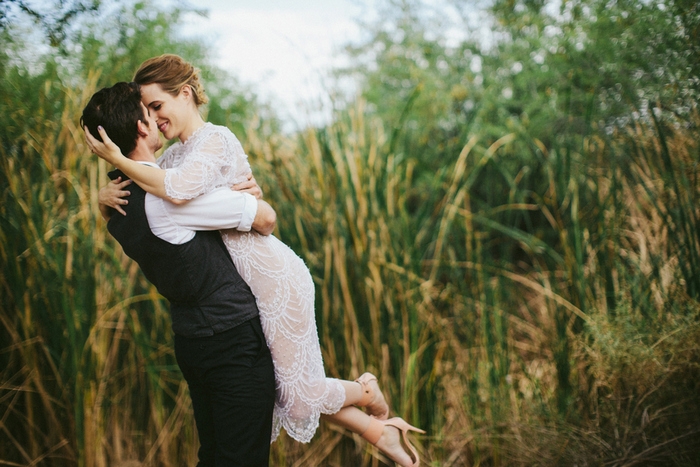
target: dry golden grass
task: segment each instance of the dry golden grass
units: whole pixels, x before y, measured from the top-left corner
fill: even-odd
[[[696,230],[682,228],[680,217],[697,220],[697,140],[690,131],[662,141],[651,125],[630,128],[636,146],[623,136],[610,143],[594,137],[584,142],[570,175],[556,169],[562,155],[522,135],[509,134],[489,146],[470,138],[461,154],[446,155],[447,170],[431,178],[415,172],[415,155],[391,153],[382,122],[367,118],[361,101],[326,129],[310,129],[293,138],[272,134],[255,121],[244,139],[258,179],[279,215],[278,235],[305,259],[316,281],[318,328],[328,375],[352,379],[367,370],[375,371],[394,412],[428,431],[415,439],[426,466],[516,465],[641,465],[651,460],[685,463],[697,445],[699,421],[688,408],[698,409],[698,303],[687,287],[692,271],[682,264],[698,250]],[[196,435],[187,391],[174,362],[166,304],[107,234],[96,207],[97,190],[106,180],[106,167],[87,154],[75,119],[94,86],[95,76],[79,93],[64,89],[62,118],[50,126],[32,129],[17,139],[18,152],[0,154],[4,181],[0,254],[3,259],[0,372],[0,465],[163,466],[194,465],[196,456]],[[323,424],[312,444],[300,445],[283,436],[273,446],[272,465],[380,466],[387,460],[358,437]],[[477,183],[501,183],[484,177],[500,157],[511,157],[524,147],[530,147],[543,165],[537,179],[514,173],[507,203],[476,208],[474,189]],[[630,159],[623,166],[606,163],[611,154]],[[671,154],[673,178],[664,168],[664,150]],[[539,231],[529,231],[521,221],[534,218]]]

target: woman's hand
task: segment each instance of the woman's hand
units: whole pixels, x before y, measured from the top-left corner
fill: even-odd
[[[252,195],[259,200],[263,198],[263,193],[261,189],[258,185],[251,171],[248,175],[248,180],[232,186],[231,189],[236,191],[240,191],[248,193]]]
[[[103,140],[100,141],[94,137],[87,128],[87,126],[83,127],[88,147],[94,155],[95,154],[107,162],[115,166],[116,166],[119,159],[125,157],[117,145],[110,140],[102,126],[98,126],[98,132]]]
[[[131,194],[123,189],[133,182],[130,180],[122,181],[122,177],[118,177],[99,190],[98,197],[99,204],[102,205],[107,206],[114,209],[122,215],[126,215],[126,213],[120,206],[128,204],[128,200],[123,199]]]

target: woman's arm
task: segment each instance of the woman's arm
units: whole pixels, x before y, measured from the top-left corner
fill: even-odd
[[[169,169],[169,185],[165,170],[146,166],[124,156],[116,145],[109,138],[103,128],[97,127],[103,143],[95,138],[85,129],[87,143],[93,153],[110,163],[130,177],[146,191],[154,195],[180,205],[191,199],[209,191],[212,186],[211,182],[221,170],[235,170],[237,156],[224,148],[231,146],[225,134],[217,133],[211,136],[207,142],[199,148],[200,152],[197,157],[191,157],[177,169]],[[250,172],[247,180],[230,188],[234,190],[249,193],[258,199],[262,199],[262,190]],[[126,200],[118,199],[129,192],[117,193],[115,189],[100,193],[100,202],[114,208],[123,213],[118,204],[126,204]],[[232,133],[231,137],[240,146]]]
[[[173,198],[166,193],[164,181],[165,177],[165,170],[158,168],[146,166],[130,159],[124,156],[118,146],[111,141],[104,130],[101,126],[97,129],[103,141],[102,143],[91,135],[87,128],[84,128],[87,143],[91,151],[121,171],[133,180],[142,188],[147,192],[164,199],[166,199],[176,204],[183,204],[189,200]]]

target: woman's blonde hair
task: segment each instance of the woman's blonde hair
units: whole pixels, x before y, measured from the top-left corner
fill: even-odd
[[[192,89],[195,103],[198,107],[208,102],[204,89],[200,81],[199,75],[200,71],[192,65],[177,55],[173,54],[165,54],[151,58],[143,62],[137,71],[133,80],[140,85],[156,83],[160,85],[164,91],[176,97],[182,88],[187,85]]]

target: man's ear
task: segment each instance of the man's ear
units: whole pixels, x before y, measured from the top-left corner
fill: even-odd
[[[139,135],[140,136],[144,136],[144,137],[148,135],[148,127],[142,120],[138,120],[137,125],[137,131]]]

